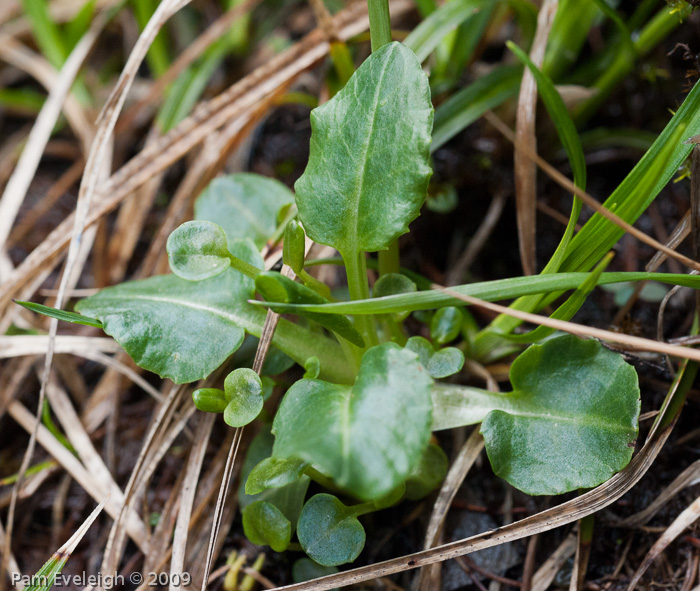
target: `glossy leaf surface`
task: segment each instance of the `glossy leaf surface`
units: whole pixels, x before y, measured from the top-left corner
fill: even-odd
[[[303,549],[314,561],[324,566],[335,566],[355,561],[365,545],[365,533],[364,529],[351,508],[346,506],[334,496],[327,494],[317,494],[306,503],[300,516],[297,529],[297,534]]]
[[[374,52],[358,69],[343,89],[332,99],[311,113],[312,134],[308,167],[295,186],[299,216],[309,237],[317,242],[337,248],[346,257],[361,251],[375,251],[387,248],[392,241],[408,230],[408,224],[417,217],[426,196],[431,170],[428,163],[428,154],[431,137],[433,112],[428,81],[414,53],[400,43],[392,42]]]
[[[227,405],[224,411],[224,420],[230,427],[241,427],[253,421],[258,415],[263,407],[262,382],[257,373],[248,368],[239,368],[228,374],[225,380],[225,397],[227,401]]]
[[[207,220],[221,226],[226,234],[230,249],[235,239],[250,238],[258,248],[262,247],[276,229],[278,211],[284,206],[294,201],[294,194],[279,181],[252,173],[237,173],[218,178],[211,182],[195,202],[195,219],[200,220]]]
[[[338,485],[360,499],[371,500],[387,494],[405,480],[422,455],[429,439],[431,415],[430,392],[432,381],[414,353],[389,343],[370,348],[363,357],[357,380],[352,387],[337,385],[318,380],[300,380],[289,389],[280,406],[273,425],[275,437],[274,456],[287,458],[294,457],[307,461],[324,474],[331,476]]]
[[[230,262],[226,235],[222,228],[216,224],[208,221],[190,221],[181,225],[169,235],[166,247],[170,267],[173,273],[184,279],[192,281],[199,281],[213,277],[225,271],[230,266]]]
[[[264,490],[270,488],[278,488],[299,480],[304,473],[304,468],[308,465],[303,460],[268,457],[254,467],[248,476],[245,487],[246,494],[251,495],[259,494]]]
[[[219,413],[223,413],[228,403],[226,399],[224,391],[216,388],[201,388],[194,391],[192,395],[194,403],[197,409],[204,412]]]
[[[580,488],[591,488],[605,481],[630,462],[637,433],[640,404],[636,371],[619,356],[597,342],[566,335],[529,347],[512,365],[510,375],[513,391],[507,394],[496,394],[473,388],[454,386],[441,386],[434,389],[434,430],[481,422],[488,455],[495,473],[528,494],[558,494]]]

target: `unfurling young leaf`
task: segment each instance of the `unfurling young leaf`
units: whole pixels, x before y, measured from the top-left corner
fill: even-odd
[[[312,133],[308,167],[295,185],[299,215],[308,236],[317,242],[337,248],[346,260],[361,251],[375,251],[385,249],[399,236],[407,232],[409,223],[418,216],[426,195],[430,176],[429,155],[433,115],[428,79],[414,53],[402,44],[394,42],[385,45],[370,56],[358,69],[345,86],[334,98],[311,112]]]
[[[226,399],[224,391],[216,388],[201,388],[193,391],[193,400],[197,409],[201,411],[215,413],[223,413],[228,403]]]
[[[319,380],[301,379],[289,389],[281,403],[273,424],[273,432],[276,437],[273,452],[274,457],[301,459],[308,462],[321,473],[332,477],[336,484],[361,500],[374,500],[387,494],[403,482],[420,459],[429,439],[431,415],[430,393],[432,381],[415,353],[386,342],[365,352],[354,387],[338,385]]]
[[[225,396],[227,403],[224,413],[224,419],[227,424],[233,427],[241,427],[253,421],[263,408],[262,383],[257,373],[251,369],[245,368],[239,368],[230,373],[225,380]]]
[[[315,356],[311,356],[304,364],[305,372],[303,376],[304,379],[318,379],[320,372],[320,360]]]
[[[305,235],[304,230],[296,220],[292,219],[288,223],[285,229],[283,245],[283,262],[287,265],[298,275],[304,270],[305,246]]]
[[[358,519],[353,507],[348,507],[333,495],[325,494],[316,494],[304,505],[297,526],[297,535],[304,551],[316,562],[324,566],[336,566],[354,561],[363,549],[365,542],[365,531]]]
[[[228,250],[226,234],[222,228],[214,223],[206,221],[190,221],[181,225],[169,235],[166,247],[170,267],[174,274],[184,279],[192,281],[199,281],[216,276],[228,269],[230,265],[230,255]]]

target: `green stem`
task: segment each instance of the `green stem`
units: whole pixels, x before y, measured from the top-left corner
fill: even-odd
[[[310,466],[304,467],[304,473],[312,480],[324,488],[334,492],[343,492],[336,485],[331,478],[326,476],[317,470]]]
[[[368,6],[370,29],[371,49],[373,53],[387,43],[391,42],[391,33],[389,9],[388,0],[368,0]]]
[[[260,274],[261,270],[254,266],[233,255],[229,254],[230,263],[232,268],[237,270],[253,280]]]
[[[351,300],[360,300],[369,298],[369,286],[367,276],[367,268],[364,252],[361,251],[348,256],[344,253],[341,254],[345,263],[349,292]],[[379,344],[378,339],[372,318],[366,315],[356,315],[355,320],[358,330],[362,335],[368,348]]]

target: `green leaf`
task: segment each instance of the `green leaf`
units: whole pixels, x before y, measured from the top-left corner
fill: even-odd
[[[409,338],[405,348],[414,352],[418,355],[421,363],[426,369],[432,378],[438,379],[447,377],[461,371],[465,361],[464,354],[458,349],[454,347],[448,347],[437,350],[426,338],[416,336]]]
[[[352,562],[358,557],[365,544],[365,532],[351,507],[347,507],[337,498],[328,494],[316,494],[305,505],[300,516],[297,529],[297,535],[304,551],[316,562],[324,566],[335,566]]]
[[[189,221],[181,225],[168,236],[166,248],[170,267],[173,273],[184,279],[192,281],[199,281],[213,277],[222,273],[230,267],[230,261],[226,235],[222,228],[214,223],[206,221]]]
[[[307,461],[322,473],[331,476],[337,485],[363,500],[375,499],[389,493],[405,479],[419,460],[428,442],[431,417],[430,392],[432,381],[414,353],[389,342],[369,349],[364,355],[355,385],[351,387],[331,384],[320,380],[300,380],[289,389],[281,403],[273,424],[273,432],[276,436],[273,456],[289,458],[294,457]]]
[[[99,320],[71,312],[54,308],[37,303],[15,300],[14,302],[31,311],[56,319],[73,323],[99,328],[103,327],[102,322]]]
[[[255,495],[249,495],[245,493],[245,484],[254,467],[267,458],[269,458],[272,453],[274,439],[270,430],[270,425],[264,425],[259,432],[253,439],[244,460],[241,472],[241,482],[238,492],[239,503],[242,509],[256,501],[264,500],[276,506],[292,524],[294,529],[304,503],[306,493],[310,480],[308,476],[302,476],[297,480],[279,488],[268,488]]]
[[[452,0],[443,5],[420,23],[404,40],[405,45],[414,51],[421,62],[425,60],[443,39],[449,33],[470,17],[489,4],[491,0]]]
[[[102,320],[106,334],[113,336],[139,366],[180,383],[190,382],[204,378],[222,364],[242,343],[245,330],[265,321],[246,301],[254,296],[253,281],[235,270],[230,270],[203,282],[191,282],[172,275],[159,276],[140,281],[127,282],[104,290],[78,303],[75,309]],[[259,255],[244,243],[235,244],[236,253],[242,258]]]
[[[241,427],[253,421],[259,414],[263,407],[262,384],[261,380],[256,372],[248,368],[238,368],[227,375],[224,383],[225,397],[228,403],[224,411],[224,420],[230,427]]]
[[[374,285],[372,296],[376,298],[403,293],[414,293],[418,290],[416,284],[410,279],[404,275],[397,273],[388,273],[381,276]],[[407,311],[406,312],[394,314],[394,319],[397,321],[403,321],[411,312]]]
[[[231,268],[219,276],[200,282],[190,282],[171,275],[154,277],[141,281],[128,282],[105,290],[78,303],[75,309],[103,321],[105,332],[114,337],[138,365],[178,383],[191,382],[206,377],[226,360],[241,344],[245,331],[260,337],[265,321],[265,312],[247,302],[254,297],[254,281]],[[351,373],[336,342],[282,319],[273,337],[273,344],[300,364],[314,354],[320,359],[323,378],[347,383],[351,381]],[[244,260],[262,265],[260,257],[250,242],[238,241],[234,243],[234,254]]]
[[[206,220],[219,224],[224,230],[228,238],[230,250],[234,241],[241,238],[250,238],[258,248],[262,247],[275,231],[277,222],[277,213],[285,205],[294,202],[294,194],[286,187],[278,181],[251,173],[237,173],[218,178],[211,182],[195,202],[195,219]]]
[[[277,272],[267,271],[259,274],[256,278],[256,289],[266,300],[291,304],[305,304],[309,303],[318,304],[330,303],[328,300],[311,289]],[[313,313],[309,314],[304,313],[303,316],[313,320],[359,347],[365,347],[364,340],[350,319],[344,316],[330,316]]]
[[[442,103],[435,112],[435,121],[431,151],[432,153],[483,115],[488,110],[496,107],[517,94],[522,77],[522,67],[509,65],[498,67],[461,90]]]
[[[292,524],[276,506],[266,501],[256,501],[245,508],[242,513],[242,518],[245,536],[255,545],[269,545],[275,552],[283,552],[289,545],[292,532]]]
[[[245,487],[246,494],[251,495],[259,494],[264,490],[270,488],[278,488],[299,480],[304,475],[304,470],[308,464],[304,461],[293,458],[289,459],[268,457],[254,467],[248,476]]]
[[[580,488],[591,488],[605,481],[629,462],[638,430],[637,424],[640,404],[636,371],[619,356],[593,340],[582,340],[568,334],[528,348],[512,365],[510,375],[513,391],[508,394],[496,394],[474,388],[454,386],[436,386],[433,393],[434,409],[434,430],[482,422],[481,431],[484,436],[488,455],[495,473],[528,494],[559,494]]]
[[[226,399],[224,391],[217,388],[200,388],[193,392],[193,400],[197,409],[204,412],[219,413],[223,413],[227,406],[228,402]]]
[[[430,327],[432,339],[439,344],[445,344],[454,340],[460,333],[463,318],[461,310],[455,307],[445,307],[438,310],[432,318]]]
[[[320,372],[320,363],[319,359],[315,355],[306,360],[303,366],[305,371],[303,378],[308,379],[318,379]]]
[[[283,247],[283,262],[287,265],[298,275],[304,269],[305,247],[305,234],[304,230],[296,220],[292,219],[288,223],[285,229]]]
[[[447,473],[449,461],[444,451],[438,445],[430,444],[426,449],[419,464],[413,470],[406,481],[406,486],[405,497],[410,500],[418,500],[424,498],[440,485]]]
[[[331,567],[323,566],[306,557],[303,557],[295,561],[292,567],[292,575],[293,581],[297,583],[302,582],[309,581],[313,579],[337,573],[338,569],[335,567]]]
[[[309,162],[305,172],[295,185],[299,216],[309,237],[317,242],[337,248],[346,260],[361,251],[375,251],[385,249],[399,236],[407,232],[409,223],[418,216],[426,195],[431,171],[428,160],[433,114],[428,81],[414,53],[400,43],[392,42],[374,52],[358,69],[344,88],[332,99],[311,113],[312,133]]]

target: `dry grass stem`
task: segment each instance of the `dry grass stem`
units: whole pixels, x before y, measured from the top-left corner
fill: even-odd
[[[520,256],[524,275],[532,275],[536,273],[536,204],[537,200],[536,163],[524,153],[525,147],[530,152],[535,153],[537,144],[535,130],[537,95],[537,87],[534,77],[528,68],[524,68],[517,109],[514,161],[515,195]],[[558,0],[545,0],[540,9],[537,21],[537,27],[529,57],[538,67],[542,65],[549,35],[558,6]]]

